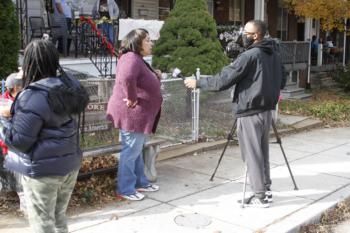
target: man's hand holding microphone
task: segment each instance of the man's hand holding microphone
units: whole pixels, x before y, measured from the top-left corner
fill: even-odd
[[[188,78],[189,79],[185,79],[184,82],[184,83],[187,88],[194,89],[196,88],[196,81],[197,81],[196,79]]]
[[[182,78],[184,80],[184,84],[187,88],[194,89],[196,88],[196,79],[194,78],[186,78],[181,74],[181,70],[177,68],[175,68],[172,73],[172,77],[175,78]]]

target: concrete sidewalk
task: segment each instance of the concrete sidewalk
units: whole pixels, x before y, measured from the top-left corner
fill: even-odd
[[[329,128],[318,129],[282,137],[282,142],[299,190],[295,190],[278,144],[270,144],[272,186],[274,201],[270,207],[266,209],[246,208],[242,209],[237,202],[242,196],[244,165],[240,157],[239,149],[236,145],[228,148],[213,182],[209,181],[222,150],[212,150],[198,154],[179,157],[158,162],[158,183],[162,189],[158,192],[147,194],[147,198],[140,202],[114,202],[101,209],[90,210],[70,216],[69,232],[86,233],[135,233],[231,233],[266,232],[282,233],[287,232],[297,232],[301,224],[309,223],[318,219],[323,212],[350,195],[350,128]],[[0,219],[0,233],[28,233],[28,224],[22,219]]]

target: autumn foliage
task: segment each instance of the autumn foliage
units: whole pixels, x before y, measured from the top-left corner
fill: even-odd
[[[340,31],[344,31],[344,23],[346,19],[350,18],[350,1],[346,0],[288,0],[284,0],[284,2],[290,9],[294,11],[297,15],[310,18],[318,19],[321,21],[321,25],[324,30],[328,30],[337,29]]]

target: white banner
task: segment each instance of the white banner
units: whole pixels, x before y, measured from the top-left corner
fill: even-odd
[[[138,28],[142,28],[148,31],[150,36],[151,41],[152,40],[156,40],[158,39],[160,35],[159,33],[164,23],[164,21],[154,20],[132,19],[119,19],[119,32],[118,39],[121,40],[131,31]]]

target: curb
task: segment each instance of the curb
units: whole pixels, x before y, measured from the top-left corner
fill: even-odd
[[[315,224],[319,223],[323,214],[334,209],[340,203],[344,201],[350,197],[349,193],[350,189],[350,183],[348,183],[339,188],[326,196],[314,201],[311,203],[301,208],[273,223],[261,229],[259,229],[266,233],[298,233],[302,227],[311,224]]]

